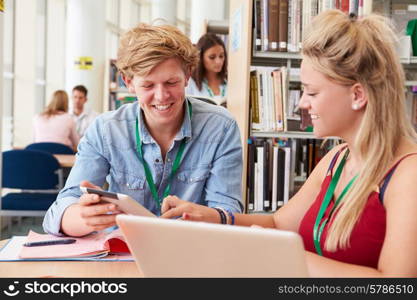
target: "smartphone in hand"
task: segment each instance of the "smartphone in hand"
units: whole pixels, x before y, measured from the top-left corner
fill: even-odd
[[[129,196],[124,194],[110,192],[98,189],[95,189],[87,187],[83,187],[79,186],[82,192],[88,194],[96,194],[100,196],[102,201],[112,203],[116,205],[118,210],[122,211],[124,213],[134,215],[152,217],[157,217],[152,212],[147,209],[138,202],[133,199]]]

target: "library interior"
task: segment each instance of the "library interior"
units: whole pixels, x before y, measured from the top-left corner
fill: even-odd
[[[302,69],[304,35],[315,17],[328,10],[339,10],[353,20],[359,20],[373,14],[382,15],[392,23],[396,36],[395,52],[405,76],[402,91],[407,121],[417,131],[417,4],[415,0],[32,0],[0,0],[0,66],[3,76],[0,82],[0,146],[2,152],[0,190],[0,263],[11,261],[20,267],[1,272],[0,277],[22,277],[22,268],[29,271],[32,277],[93,277],[182,276],[163,269],[160,273],[139,262],[145,259],[135,253],[129,226],[139,226],[132,220],[120,218],[116,221],[120,228],[108,234],[107,226],[94,225],[98,235],[82,237],[83,229],[67,230],[75,210],[63,211],[78,200],[105,203],[114,210],[133,211],[152,217],[163,215],[168,205],[161,200],[169,195],[214,208],[213,214],[224,224],[238,224],[239,214],[272,216],[291,201],[326,155],[345,142],[344,136],[315,136],[315,116],[301,104],[306,87]],[[165,146],[151,128],[153,115],[170,120],[167,114],[175,115],[175,103],[149,104],[138,97],[154,88],[156,93],[172,93],[183,77],[168,78],[171,71],[185,70],[192,60],[196,62],[184,78],[182,116],[174,138]],[[189,40],[193,50],[185,49],[185,43],[174,37],[172,43],[181,49],[155,64],[154,56],[146,63],[140,56],[152,52],[149,45],[174,27]],[[307,277],[306,266],[298,262],[284,266],[294,272],[269,273],[260,260],[256,268],[260,273],[192,273],[195,277],[211,275],[221,277]],[[305,255],[301,237],[277,235],[294,250],[289,256]],[[61,254],[43,251],[46,247],[21,246],[28,243],[48,242],[66,244]],[[59,265],[33,261],[49,259],[54,262],[67,257],[80,261],[61,270]],[[183,219],[194,219],[193,211],[184,206]],[[245,238],[239,229],[227,229],[229,234],[242,234],[242,246]],[[109,265],[115,260],[118,264],[108,275]],[[11,246],[23,248],[20,253],[12,253]],[[137,222],[144,228],[150,225],[139,218]],[[149,38],[149,43],[139,44],[140,37]],[[128,113],[137,109],[136,122]],[[164,75],[167,81],[158,88],[158,82]],[[221,243],[229,244],[226,231]],[[158,26],[164,30],[154,33],[152,28]],[[167,39],[160,47],[171,47]],[[263,229],[249,227],[255,234]],[[131,43],[141,45],[132,50]],[[106,264],[96,263],[107,258]],[[132,71],[140,74],[129,77]],[[145,65],[149,72],[140,70]]]

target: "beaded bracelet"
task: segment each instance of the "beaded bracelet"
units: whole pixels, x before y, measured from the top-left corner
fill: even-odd
[[[227,210],[226,210],[231,220],[231,221],[230,225],[234,225],[235,223],[235,217],[233,213],[231,211]]]
[[[215,207],[213,208],[219,213],[221,221],[221,224],[227,224],[227,218],[225,213],[222,209]]]

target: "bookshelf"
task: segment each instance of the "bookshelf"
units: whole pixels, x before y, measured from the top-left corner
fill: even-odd
[[[275,132],[277,131],[253,131],[251,127],[251,103],[250,78],[251,66],[285,66],[289,70],[294,67],[298,68],[301,61],[301,55],[297,52],[277,52],[259,51],[255,45],[254,39],[257,30],[253,28],[252,23],[255,19],[254,14],[254,0],[230,0],[229,64],[228,69],[228,98],[227,102],[228,108],[237,121],[239,127],[242,140],[243,150],[243,161],[244,165],[242,183],[243,188],[242,195],[242,200],[245,206],[245,211],[248,212],[248,185],[250,180],[251,172],[249,165],[250,155],[248,140],[253,137],[257,138],[274,139],[284,139],[301,141],[310,140],[317,140],[311,132],[293,131]],[[417,75],[417,56],[401,57],[401,61],[407,74]],[[392,6],[392,2],[399,2],[404,3],[408,1],[396,1],[374,0],[373,9],[376,7],[386,15],[391,12]],[[291,188],[305,180],[305,176],[300,176],[296,174],[292,174],[291,183]],[[407,89],[417,85],[417,76],[407,77],[406,84]],[[301,82],[299,76],[288,74],[287,81],[289,87],[291,82],[296,83]],[[332,142],[336,143],[337,138],[329,138]],[[260,210],[254,209],[253,212],[263,212]],[[291,172],[294,172],[294,166],[291,166]]]
[[[109,65],[109,95],[108,110],[114,110],[118,108],[122,105],[126,103],[131,103],[136,101],[136,95],[129,92],[122,79],[120,72],[117,68],[115,64],[115,60],[110,60]]]

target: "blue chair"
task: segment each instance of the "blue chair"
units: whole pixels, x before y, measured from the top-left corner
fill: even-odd
[[[2,187],[8,189],[20,189],[8,193],[1,198],[0,205],[0,216],[7,216],[11,217],[16,216],[30,216],[32,217],[45,215],[46,211],[55,200],[59,191],[63,187],[62,170],[58,161],[52,154],[43,151],[27,150],[12,150],[3,152],[2,161]],[[10,229],[11,221],[9,221],[9,233]]]
[[[33,150],[44,151],[53,154],[75,154],[73,150],[68,146],[60,143],[48,142],[41,142],[39,143],[33,143],[29,145],[24,149],[29,150]]]

